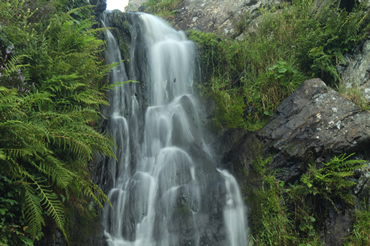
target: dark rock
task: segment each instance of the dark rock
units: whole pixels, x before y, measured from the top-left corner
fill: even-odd
[[[105,11],[106,10],[107,2],[106,0],[90,0],[90,4],[93,5],[95,5],[94,10],[95,14],[98,15]]]
[[[318,79],[312,79],[303,83],[297,91],[287,98],[278,108],[276,113],[265,127],[256,133],[249,133],[245,131],[235,130],[226,131],[216,142],[215,148],[222,156],[222,165],[240,177],[243,169],[250,168],[255,157],[262,154],[266,156],[273,156],[272,164],[274,169],[280,170],[276,176],[283,181],[294,181],[302,174],[308,163],[328,161],[335,155],[346,153],[350,154],[356,152],[357,157],[362,158],[369,151],[366,146],[370,141],[370,112],[362,111],[350,101],[342,97],[335,91],[327,87],[324,82]]]
[[[342,210],[342,211],[338,213],[334,208],[331,208],[329,212],[328,218],[326,220],[326,226],[327,232],[324,237],[325,237],[325,241],[326,245],[343,245],[344,240],[345,241],[349,234],[351,229],[354,222],[354,218],[353,211],[347,210]]]
[[[262,130],[253,133],[237,130],[226,131],[218,140],[220,143],[215,144],[216,149],[222,156],[221,165],[231,171],[239,178],[239,182],[249,191],[262,185],[255,176],[256,172],[253,168],[253,162],[258,158],[272,157],[271,167],[276,173],[277,178],[287,183],[293,183],[301,177],[307,170],[308,164],[317,163],[325,163],[337,155],[345,153],[349,154],[356,153],[352,157],[358,159],[369,159],[370,129],[370,112],[361,110],[350,101],[340,95],[335,91],[327,87],[324,82],[319,79],[313,79],[304,82],[293,94],[283,101],[272,118]],[[335,204],[336,208],[332,206],[328,207],[329,214],[325,219],[326,228],[322,231],[322,240],[328,245],[343,245],[344,239],[349,236],[354,220],[354,211],[339,204]],[[353,190],[359,200],[363,200],[369,196],[369,166],[357,171],[354,180],[357,184]],[[249,175],[246,181],[245,172]],[[247,198],[251,195],[245,192]],[[219,144],[223,142],[226,146]]]
[[[308,162],[318,162],[327,161],[335,155],[343,153],[355,153],[360,154],[368,151],[365,146],[370,142],[370,113],[366,111],[360,111],[358,107],[348,100],[342,97],[335,91],[327,87],[324,82],[318,79],[312,79],[303,83],[298,90],[286,99],[278,108],[276,113],[268,124],[259,132],[257,137],[263,141],[266,145],[265,152],[274,155],[272,163],[274,168],[282,170],[277,177],[285,181],[294,181],[302,172]]]
[[[355,174],[355,178],[357,178],[357,183],[354,189],[354,193],[360,201],[367,201],[368,205],[370,205],[370,199],[369,201],[370,193],[370,166],[368,163],[368,165],[359,170],[356,170]]]
[[[261,152],[261,145],[255,134],[241,129],[230,129],[223,133],[212,146],[221,161],[221,167],[229,170],[236,176],[239,181],[244,182],[243,175],[243,171],[251,168],[252,163],[257,156],[256,155]]]

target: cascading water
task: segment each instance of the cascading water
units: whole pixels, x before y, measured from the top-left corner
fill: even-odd
[[[243,246],[247,245],[247,230],[245,220],[244,208],[238,186],[234,178],[225,171],[218,171],[209,149],[204,139],[199,117],[201,108],[193,94],[193,82],[198,76],[195,60],[196,52],[194,44],[188,40],[183,32],[177,32],[157,17],[146,14],[130,14],[132,24],[131,37],[132,37],[129,78],[141,82],[126,84],[113,91],[110,96],[111,106],[107,126],[114,137],[118,146],[116,152],[117,160],[110,159],[104,166],[111,188],[108,195],[113,207],[106,205],[103,217],[103,223],[108,244],[112,246],[165,246],[188,245],[212,245]],[[109,63],[122,61],[118,46],[112,34],[107,30],[107,59]],[[124,64],[120,63],[111,73],[111,82],[128,80]],[[107,19],[109,12],[105,12],[104,24],[109,26]]]

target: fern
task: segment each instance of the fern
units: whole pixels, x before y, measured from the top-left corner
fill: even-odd
[[[55,12],[46,14],[42,24],[28,21],[31,16],[24,7],[30,4],[39,5],[39,1],[6,0],[0,2],[0,20],[2,27],[1,39],[13,44],[15,48],[9,56],[1,60],[0,93],[0,130],[1,134],[0,151],[1,175],[9,177],[17,183],[21,191],[17,198],[19,202],[19,211],[23,210],[23,214],[17,214],[18,221],[24,221],[33,239],[38,239],[46,222],[56,224],[66,238],[70,229],[65,222],[66,212],[72,206],[80,207],[93,201],[101,207],[103,203],[108,201],[106,195],[89,179],[88,162],[97,153],[113,156],[114,141],[108,134],[99,132],[93,127],[100,118],[100,105],[108,105],[105,96],[106,87],[98,88],[111,66],[105,66],[98,56],[104,47],[104,42],[96,38],[98,30],[92,30],[93,17],[85,7],[65,13],[59,12],[53,2],[47,3],[55,8]],[[40,18],[43,13],[30,10],[37,15],[32,18]]]
[[[348,193],[348,189],[354,186],[356,182],[346,179],[354,175],[354,170],[359,169],[364,166],[365,160],[348,160],[353,154],[348,155],[342,154],[334,157],[321,168],[317,168],[313,165],[309,167],[308,172],[302,175],[300,180],[306,188],[304,193],[307,195],[311,194],[315,196],[322,196],[325,200],[329,201],[335,208],[335,204],[334,200],[344,200],[347,204],[352,205],[353,203],[353,197]]]
[[[31,161],[30,163],[35,167],[42,173],[43,173],[50,179],[50,183],[55,186],[62,189],[66,189],[69,184],[71,183],[72,179],[75,175],[74,173],[64,167],[64,162],[63,164],[60,160],[56,158],[51,155],[47,155],[43,157],[37,155],[38,164],[35,162]]]
[[[0,149],[0,160],[5,160],[6,158],[6,156],[3,150]]]
[[[111,207],[112,205],[108,199],[108,198],[104,192],[94,183],[90,180],[81,182],[79,183],[82,185],[81,189],[84,195],[85,196],[93,199],[93,200],[99,207],[103,209],[104,208],[103,205],[105,202],[109,202],[108,203]]]
[[[24,213],[29,229],[30,233],[33,237],[35,239],[37,234],[41,231],[43,225],[45,225],[45,222],[43,218],[42,211],[41,203],[40,197],[34,194],[35,191],[31,188],[32,187],[27,185],[25,186],[24,207],[25,205]]]
[[[38,180],[31,175],[27,173],[24,174],[28,177],[28,178],[32,180],[33,184],[36,188],[34,189],[38,196],[40,200],[40,204],[50,215],[53,219],[56,224],[68,241],[64,226],[64,214],[63,205],[60,200],[55,193],[51,190],[49,186],[41,184],[46,181],[39,180],[41,179]]]

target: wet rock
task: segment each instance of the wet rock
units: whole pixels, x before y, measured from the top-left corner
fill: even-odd
[[[252,164],[254,160],[261,151],[261,144],[254,133],[239,129],[231,129],[226,131],[217,139],[213,145],[213,148],[221,161],[221,166],[226,169],[232,172],[237,178],[241,184],[249,182],[244,179],[244,170],[251,169]]]
[[[329,212],[328,217],[325,222],[326,224],[327,233],[324,236],[326,245],[343,245],[343,243],[349,235],[350,231],[350,229],[352,226],[354,222],[354,216],[353,211],[349,210],[345,210],[343,209],[339,212],[337,211],[333,208],[331,208]]]
[[[91,5],[95,5],[94,10],[95,14],[98,15],[106,10],[107,2],[106,0],[91,0],[89,1]]]

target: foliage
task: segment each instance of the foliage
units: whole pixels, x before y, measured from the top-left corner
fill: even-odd
[[[2,180],[0,188],[0,214],[7,214],[0,219],[0,242],[9,245],[31,244],[43,236],[43,228],[56,226],[68,241],[71,223],[65,217],[71,210],[93,201],[93,208],[107,201],[107,197],[90,178],[88,163],[93,160],[95,154],[113,155],[112,149],[114,145],[112,138],[105,133],[97,131],[97,123],[101,117],[99,110],[101,105],[107,105],[104,91],[110,87],[100,85],[109,69],[99,57],[104,45],[103,41],[97,39],[98,30],[91,29],[95,22],[88,7],[69,9],[75,5],[68,1],[55,1],[47,3],[50,11],[41,14],[38,7],[44,6],[45,1],[4,0],[0,2],[0,134],[1,138],[0,149],[0,176]],[[80,213],[95,213],[93,209],[86,209]]]
[[[305,196],[310,196],[314,199],[320,200],[322,204],[327,201],[331,203],[335,207],[336,200],[339,199],[349,205],[354,205],[352,195],[350,190],[355,184],[355,182],[346,178],[353,176],[355,170],[360,168],[365,161],[363,160],[348,160],[353,155],[348,155],[342,154],[333,158],[321,168],[318,168],[312,165],[308,168],[307,172],[302,175],[300,180],[301,184],[294,189],[301,189],[298,192]]]
[[[269,164],[272,158],[264,159],[256,158],[253,165],[254,175],[260,177],[261,186],[252,190],[248,201],[254,212],[251,216],[253,241],[258,245],[321,245],[320,238],[320,231],[323,227],[329,205],[331,205],[335,208],[338,203],[347,204],[347,206],[353,206],[353,201],[350,188],[356,183],[348,179],[354,175],[354,170],[359,168],[363,165],[364,161],[360,160],[350,160],[351,155],[342,155],[334,157],[328,162],[317,167],[311,165],[295,184],[287,184],[276,179],[275,174],[269,171]],[[363,219],[358,217],[353,234],[359,235],[360,240],[364,240],[368,223]],[[362,216],[368,217],[368,213],[360,212]]]
[[[363,246],[368,245],[370,238],[370,216],[369,205],[365,203],[365,204],[356,211],[356,219],[355,223],[353,227],[353,230],[347,244],[345,245],[356,246]]]
[[[341,81],[340,85],[339,83],[338,91],[341,95],[345,97],[351,101],[356,105],[362,110],[366,110],[369,111],[370,109],[370,104],[366,98],[363,93],[363,89],[357,84],[355,83],[350,87],[347,88],[347,87],[343,81]]]
[[[364,6],[358,6],[350,13],[333,5],[318,7],[315,1],[307,0],[295,0],[290,3],[285,2],[274,6],[264,6],[259,9],[261,15],[257,20],[258,28],[249,32],[249,22],[247,16],[234,25],[243,33],[238,40],[228,37],[194,31],[189,31],[189,38],[197,43],[201,52],[201,61],[203,68],[203,81],[208,81],[202,85],[204,95],[214,97],[218,105],[215,116],[215,122],[222,127],[241,127],[253,130],[260,128],[276,110],[277,106],[305,80],[314,77],[320,77],[328,84],[335,87],[339,81],[339,76],[335,66],[344,60],[344,54],[349,53],[369,32],[370,15]],[[237,116],[232,108],[237,108]],[[232,120],[223,120],[220,116]],[[218,109],[223,113],[217,113]]]
[[[0,239],[0,245],[7,245],[11,243],[15,245],[33,245],[32,241],[26,227],[22,227],[23,221],[19,220],[22,219],[16,215],[21,213],[18,204],[20,193],[21,193],[18,185],[10,180],[5,176],[1,175],[2,171],[0,174]]]
[[[202,80],[207,81],[202,87],[202,92],[204,96],[214,98],[217,105],[214,121],[216,126],[220,127],[239,128],[246,128],[246,123],[244,119],[246,111],[244,92],[240,88],[240,78],[246,74],[244,69],[246,56],[243,50],[243,45],[238,41],[234,41],[226,39],[222,39],[214,33],[206,33],[193,30],[188,32],[189,38],[197,43],[201,52]]]
[[[180,4],[182,0],[148,0],[148,1],[144,3],[144,10],[145,12],[153,14],[166,19],[170,19],[174,17],[174,15],[176,12],[175,8]]]

